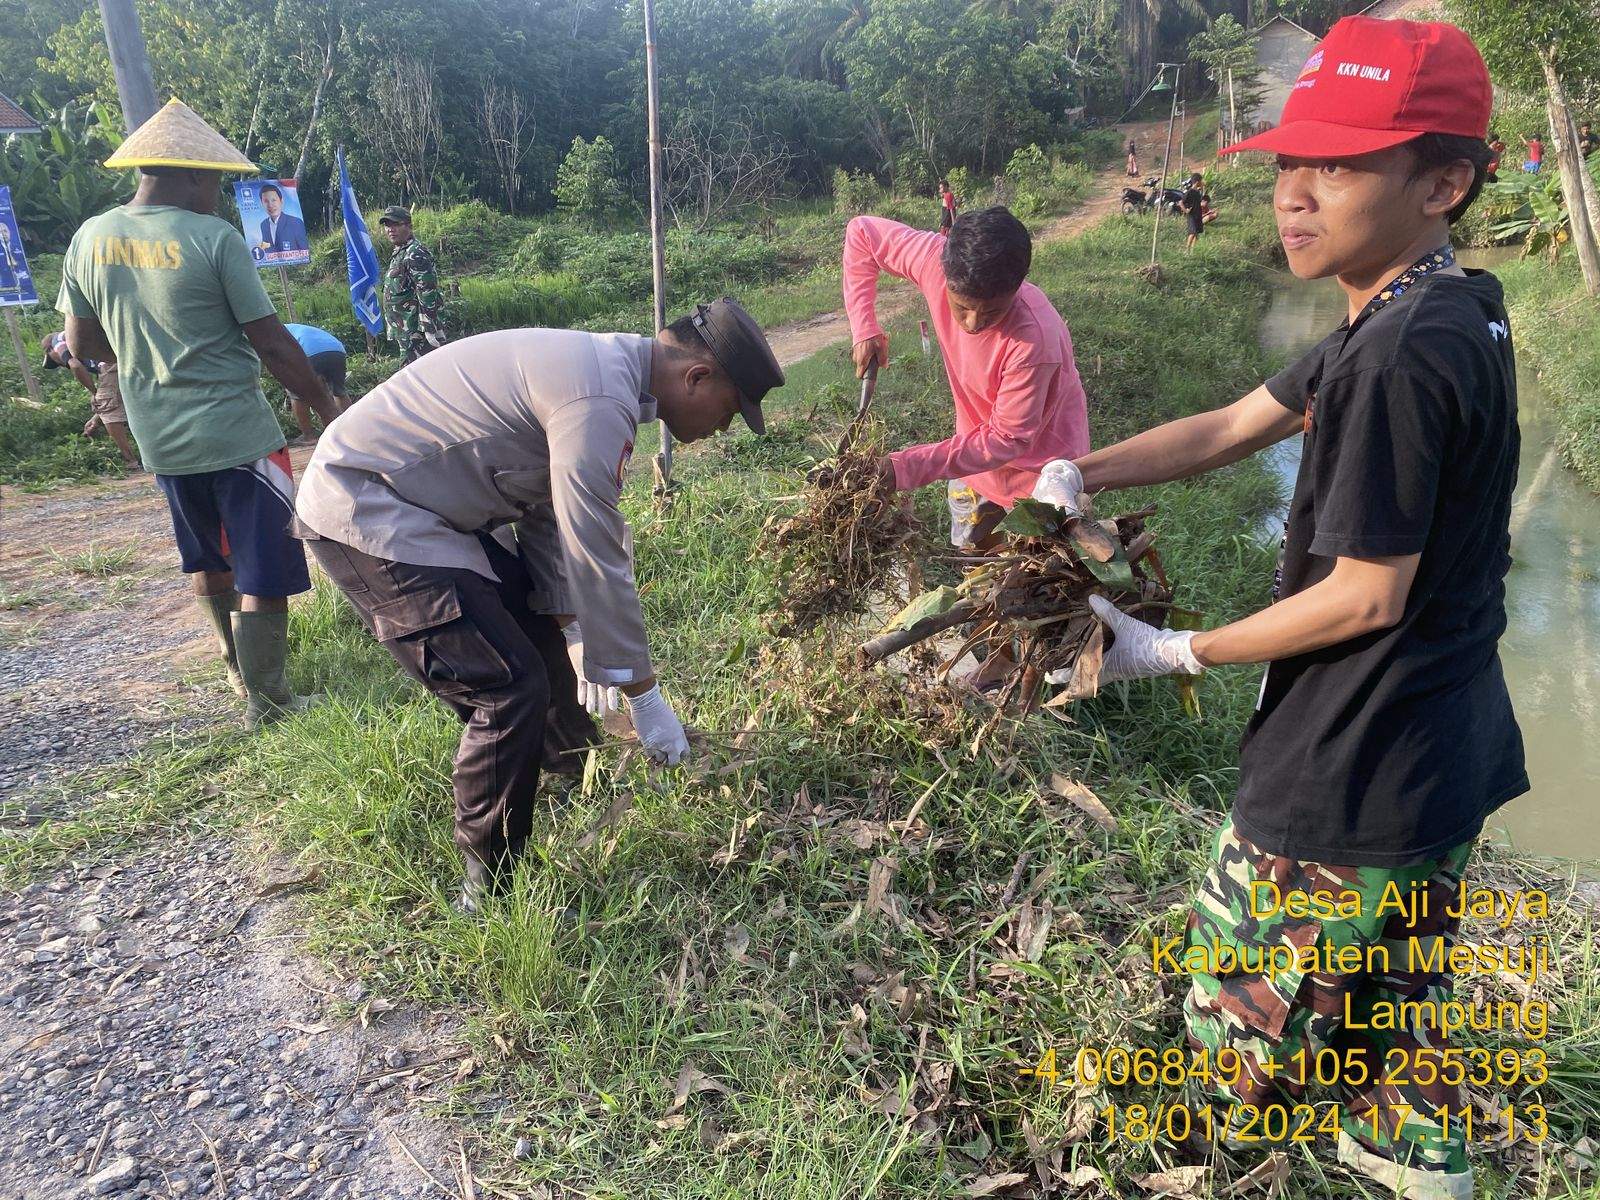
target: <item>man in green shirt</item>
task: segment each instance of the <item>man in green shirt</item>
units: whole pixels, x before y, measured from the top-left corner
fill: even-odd
[[[233,685],[248,701],[246,719],[250,727],[305,706],[286,681],[288,597],[310,589],[302,546],[289,533],[293,489],[284,437],[260,387],[262,364],[294,395],[325,397],[324,386],[274,310],[238,230],[214,215],[223,171],[255,170],[252,164],[192,111],[175,99],[128,138],[106,165],[139,168],[138,191],[128,204],[91,218],[77,231],[65,257],[58,307],[66,316],[67,345],[79,358],[116,359],[130,427],[168,502],[184,571],[192,575],[197,602],[215,631]]]

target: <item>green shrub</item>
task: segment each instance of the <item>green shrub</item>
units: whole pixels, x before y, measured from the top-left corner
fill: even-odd
[[[59,398],[39,409],[12,404],[0,404],[0,483],[25,485],[86,480],[94,477],[120,473],[120,458],[109,438],[103,435],[92,440],[83,436],[82,429],[90,415],[89,394],[73,381],[72,390],[54,389]]]
[[[1212,107],[1204,111],[1192,121],[1188,129],[1184,145],[1185,153],[1192,158],[1215,149],[1215,144],[1221,124],[1221,108]]]
[[[1051,167],[1049,179],[1050,200],[1054,206],[1063,207],[1076,203],[1088,193],[1092,180],[1092,174],[1089,168],[1081,162],[1069,162],[1057,161]]]
[[[703,233],[691,236],[675,234],[668,237],[666,247],[667,272],[672,296],[680,303],[703,301],[740,286],[766,282],[776,277],[781,266],[776,249],[767,239],[754,235],[741,236],[728,233]]]
[[[321,327],[341,340],[349,351],[364,344],[365,328],[355,317],[347,284],[340,280],[295,285],[293,292],[296,315],[301,322]]]
[[[1102,127],[1091,129],[1082,129],[1072,132],[1051,147],[1051,157],[1055,160],[1081,164],[1092,173],[1096,168],[1121,159],[1125,154],[1125,140],[1116,128]]]
[[[509,260],[516,248],[524,226],[519,220],[492,208],[479,199],[446,208],[414,211],[413,224],[416,235],[433,253],[441,272],[449,274],[502,265]]]
[[[611,235],[579,234],[569,239],[564,260],[564,268],[578,278],[586,288],[612,298],[635,298],[649,295],[652,287],[651,253],[649,236],[643,232]]]
[[[347,265],[342,224],[331,232],[314,238],[311,243],[311,266],[314,273],[320,276],[346,276]]]
[[[616,214],[626,204],[627,194],[618,178],[620,171],[612,144],[604,136],[597,136],[591,143],[577,136],[557,172],[554,193],[560,209],[599,222]]]
[[[833,193],[836,212],[847,215],[857,215],[873,211],[882,198],[882,190],[876,179],[868,172],[851,173],[839,168],[833,172]]]
[[[528,274],[556,270],[562,267],[566,256],[569,238],[550,225],[538,225],[521,239],[512,257],[512,265],[519,273]]]
[[[1036,143],[1015,150],[1008,164],[1005,175],[1013,191],[1012,209],[1021,217],[1037,216],[1044,211],[1049,201],[1051,165],[1047,157]]]
[[[938,182],[933,168],[922,152],[907,150],[896,156],[894,166],[894,182],[896,190],[902,194],[912,193],[924,195],[934,192]]]

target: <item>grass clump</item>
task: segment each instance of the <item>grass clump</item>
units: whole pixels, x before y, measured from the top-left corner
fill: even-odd
[[[61,565],[75,574],[98,578],[108,578],[126,573],[133,568],[139,557],[140,546],[132,544],[105,546],[92,542],[83,549],[64,554],[52,552],[52,557]]]
[[[1556,443],[1564,460],[1593,491],[1600,492],[1600,303],[1586,296],[1574,259],[1570,255],[1554,266],[1542,259],[1524,259],[1503,264],[1494,270],[1505,289],[1516,347],[1534,364],[1549,397],[1552,416],[1560,431]]]

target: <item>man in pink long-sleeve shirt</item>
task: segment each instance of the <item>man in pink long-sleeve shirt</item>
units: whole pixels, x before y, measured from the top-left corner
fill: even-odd
[[[883,271],[914,281],[926,299],[943,354],[955,406],[955,435],[940,442],[912,446],[889,455],[881,465],[885,483],[900,491],[947,479],[954,546],[983,546],[1016,499],[1031,495],[1041,467],[1052,459],[1086,453],[1089,442],[1085,394],[1076,369],[1068,327],[1041,290],[1024,280],[1031,262],[1031,238],[1022,223],[1004,207],[994,207],[961,215],[947,237],[869,215],[855,218],[847,226],[843,257],[844,300],[851,327],[858,378],[872,361],[888,364],[888,341],[874,312],[878,277]]]

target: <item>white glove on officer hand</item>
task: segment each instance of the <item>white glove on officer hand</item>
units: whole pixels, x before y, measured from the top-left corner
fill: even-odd
[[[1205,669],[1195,656],[1191,645],[1195,632],[1157,629],[1136,618],[1123,613],[1102,596],[1094,595],[1089,598],[1090,607],[1115,635],[1114,643],[1103,659],[1099,680],[1104,683],[1177,674],[1201,675]],[[1069,682],[1072,672],[1070,668],[1048,673],[1047,680],[1055,685]]]
[[[656,685],[641,695],[627,698],[634,728],[648,757],[659,765],[675,766],[689,754],[689,744],[682,725]]]
[[[567,641],[569,658],[577,680],[576,693],[578,702],[597,718],[601,718],[607,713],[615,713],[621,710],[620,692],[617,687],[590,683],[584,676],[582,632],[578,622],[574,621],[563,628],[563,635]]]
[[[1032,499],[1058,507],[1069,517],[1083,517],[1080,498],[1084,490],[1082,474],[1076,464],[1067,459],[1056,459],[1046,464],[1032,493]]]

